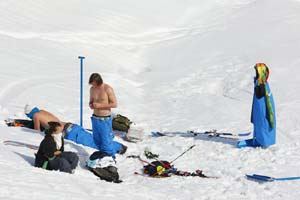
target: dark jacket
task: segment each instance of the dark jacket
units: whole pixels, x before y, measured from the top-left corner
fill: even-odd
[[[35,164],[36,167],[43,167],[43,166],[46,161],[54,159],[54,152],[59,151],[63,152],[64,150],[64,141],[62,137],[62,145],[60,149],[57,149],[56,143],[53,137],[49,134],[47,134],[44,138],[42,142],[40,144],[39,149],[36,155]]]

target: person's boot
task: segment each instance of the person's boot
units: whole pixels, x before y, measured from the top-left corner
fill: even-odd
[[[123,145],[122,146],[122,147],[119,153],[120,155],[124,154],[127,150],[127,146]]]
[[[96,160],[90,160],[90,157],[86,162],[86,167],[87,167],[91,169],[92,169],[96,168],[96,164],[97,164]]]

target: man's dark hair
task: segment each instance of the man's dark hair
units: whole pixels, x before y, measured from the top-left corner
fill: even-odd
[[[99,85],[102,85],[103,83],[103,81],[101,75],[97,73],[92,73],[89,79],[89,84],[92,84],[92,82],[96,82],[98,86]]]

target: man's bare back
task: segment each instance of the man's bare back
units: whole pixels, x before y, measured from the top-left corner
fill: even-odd
[[[117,103],[115,95],[112,87],[107,84],[104,83],[100,85],[96,85],[98,84],[93,82],[91,83],[92,87],[90,89],[90,102],[89,104],[90,108],[94,110],[94,115],[101,116],[106,116],[111,115],[111,108],[113,108],[117,107]]]
[[[34,129],[39,130],[41,130],[41,127],[46,128],[48,128],[48,122],[52,121],[59,122],[61,121],[55,116],[51,113],[47,111],[43,110],[38,111],[40,112],[35,113],[33,118],[34,122]],[[62,121],[61,123],[63,124]]]

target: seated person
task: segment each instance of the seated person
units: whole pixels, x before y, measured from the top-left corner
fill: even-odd
[[[35,166],[38,167],[49,170],[58,170],[63,172],[72,173],[77,166],[79,158],[76,153],[72,152],[68,152],[64,151],[64,140],[62,135],[63,127],[62,123],[56,122],[48,122],[48,128],[45,132],[45,137],[41,143],[37,152],[35,162]]]

